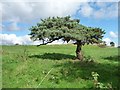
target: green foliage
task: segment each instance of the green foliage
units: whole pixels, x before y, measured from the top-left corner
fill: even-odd
[[[99,88],[98,87],[99,83],[98,81],[98,78],[99,74],[97,72],[93,72],[91,73],[93,78],[95,87]]]
[[[94,84],[95,89],[96,88],[103,89],[103,88],[113,90],[112,84],[110,83],[109,83],[106,85],[98,81],[99,74],[96,72],[92,72],[91,74],[93,78]]]
[[[44,19],[42,19],[39,23],[38,22],[36,26],[32,26],[30,29],[31,33],[30,32],[31,38],[31,39],[35,41],[38,40],[42,40],[43,42],[43,44],[47,44],[52,42],[56,40],[63,39],[65,41],[69,42],[71,40],[78,41],[78,40],[84,45],[85,43],[89,44],[90,43],[97,43],[101,42],[101,40],[103,36],[104,33],[105,35],[105,32],[100,28],[95,28],[84,26],[79,23],[81,21],[77,19],[71,19],[70,16],[65,16],[67,17],[51,17]]]
[[[84,56],[83,60],[87,62],[94,62],[94,59],[90,56]]]
[[[112,46],[115,46],[115,43],[114,42],[110,42],[111,47]]]

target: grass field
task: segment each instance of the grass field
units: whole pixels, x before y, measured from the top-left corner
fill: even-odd
[[[37,47],[35,46],[21,46],[17,45],[19,46],[2,46],[2,51],[0,51],[0,53],[2,56],[2,87],[5,88],[56,88],[92,88],[94,84],[93,81],[93,77],[91,76],[91,72],[97,72],[99,75],[98,81],[106,85],[110,82],[114,88],[119,86],[118,79],[119,75],[118,70],[118,48],[109,48],[111,47],[102,48],[95,46],[89,45],[83,46],[82,50],[86,58],[86,60],[80,62],[79,60],[73,60],[74,57],[75,59],[75,52],[76,46],[74,45],[49,45]],[[89,62],[89,57],[93,59],[93,62]]]

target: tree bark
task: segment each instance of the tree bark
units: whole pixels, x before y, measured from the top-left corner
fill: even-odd
[[[81,41],[77,41],[77,45],[76,52],[76,58],[80,60],[83,60],[83,55],[81,51],[81,47],[82,47]]]

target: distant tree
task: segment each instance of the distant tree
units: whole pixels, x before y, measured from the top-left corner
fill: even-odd
[[[101,48],[105,48],[107,44],[106,43],[105,41],[101,41],[103,42],[97,45]]]
[[[114,47],[115,45],[115,43],[114,42],[110,42],[110,45]]]
[[[105,40],[104,42],[103,40],[103,44],[106,46],[107,45]]]
[[[44,42],[38,46],[43,45],[45,45],[49,43],[51,43],[56,40],[63,39],[65,41],[67,41],[67,43],[71,40],[75,41],[77,45],[76,51],[76,55],[77,59],[83,60],[81,59],[83,59],[81,51],[82,46],[86,43],[88,44],[91,43],[91,44],[96,43],[98,44],[99,43],[102,41],[103,34],[105,34],[105,32],[100,28],[96,28],[84,26],[80,24],[79,25],[80,21],[79,19],[71,19],[70,16],[65,16],[67,17],[50,17],[45,19],[41,19],[41,20],[36,26],[32,26],[30,29],[31,33],[28,35],[31,35],[31,39],[35,41],[37,40],[41,40]]]
[[[19,43],[14,44],[17,45],[19,45]]]
[[[120,46],[117,47],[120,48]]]

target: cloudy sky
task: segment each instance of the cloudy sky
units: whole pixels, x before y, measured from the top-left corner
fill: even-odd
[[[64,16],[71,15],[73,19],[74,18],[80,19],[80,23],[87,26],[95,27],[99,27],[106,31],[106,33],[104,36],[103,41],[106,41],[108,45],[112,41],[116,43],[116,47],[117,46],[118,40],[118,0],[104,0],[104,2],[99,0],[38,0],[40,1],[36,0],[32,1],[33,0],[4,0],[0,2],[0,12],[2,12],[0,15],[0,32],[0,44],[17,44],[15,43],[24,44],[37,44],[41,43],[39,41],[33,42],[30,39],[28,35],[30,33],[29,28],[33,25],[34,25],[42,19],[51,16]],[[53,43],[62,43],[61,41],[57,41]]]

